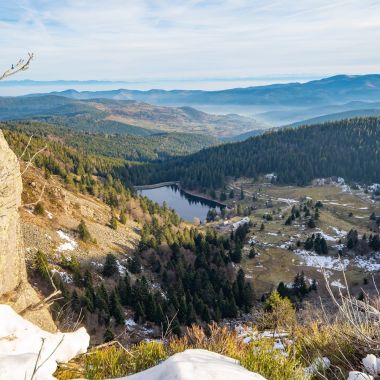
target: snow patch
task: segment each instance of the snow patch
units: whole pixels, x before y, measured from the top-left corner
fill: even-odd
[[[345,270],[349,264],[349,259],[341,259],[334,257],[325,255],[323,256],[310,251],[302,250],[295,250],[294,252],[302,261],[303,265],[310,267],[320,268],[325,269],[330,269],[334,270],[339,271]]]
[[[58,274],[62,281],[69,284],[69,283],[73,283],[73,279],[71,275],[63,271],[60,271],[56,269],[52,269],[51,272],[54,274]]]
[[[61,239],[67,242],[60,244],[58,248],[57,249],[58,252],[71,251],[75,250],[77,247],[77,242],[67,234],[61,230],[58,230],[57,233]]]
[[[197,349],[190,349],[176,354],[156,366],[139,373],[119,379],[120,380],[188,380],[192,379],[205,380],[224,380],[228,379],[251,380],[266,380],[261,375],[251,372],[240,366],[237,360],[205,350]]]
[[[354,262],[356,266],[369,272],[379,271],[380,269],[380,252],[376,253],[370,257],[360,256],[355,257]]]
[[[347,235],[347,231],[339,229],[339,228],[332,226],[329,227],[335,232],[335,233],[338,238],[343,238]]]
[[[116,260],[116,264],[118,269],[119,274],[121,275],[125,275],[126,271],[126,270],[125,266],[121,264],[119,260]]]
[[[377,358],[375,355],[371,354],[367,354],[367,356],[366,357],[362,359],[362,362],[364,367],[368,373],[375,376],[380,374],[380,358]]]
[[[83,327],[72,333],[57,333],[53,334],[45,331],[19,316],[9,305],[0,305],[0,374],[2,379],[11,380],[29,379],[38,380],[52,380],[56,378],[53,375],[57,367],[57,363],[65,363],[79,354],[86,352],[89,345],[90,338],[86,331]],[[33,375],[33,372],[37,362],[37,372]]]
[[[350,371],[349,374],[349,378],[348,376],[347,380],[372,380],[374,379],[373,376],[357,371]]]
[[[304,373],[309,376],[316,374],[321,371],[323,372],[325,369],[329,368],[331,364],[330,360],[326,357],[320,358],[322,357],[319,357],[314,360],[310,366],[304,369]]]
[[[288,198],[277,198],[278,201],[281,202],[285,203],[289,205],[299,203],[297,200]]]
[[[335,237],[333,237],[327,234],[323,231],[321,229],[317,229],[317,231],[321,236],[322,237],[327,241],[335,241],[338,239]]]
[[[345,287],[341,282],[340,279],[336,279],[338,280],[335,280],[331,282],[331,286],[336,287],[340,289],[346,289],[346,285]]]
[[[135,321],[131,318],[128,319],[124,321],[125,325],[129,330],[134,328],[137,325]]]

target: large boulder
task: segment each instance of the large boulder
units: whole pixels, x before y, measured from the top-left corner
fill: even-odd
[[[17,157],[9,147],[1,131],[0,132],[0,303],[5,303],[9,305],[17,312],[23,312],[24,317],[44,329],[50,331],[55,331],[56,327],[48,310],[44,307],[36,309],[30,306],[38,303],[40,299],[36,292],[28,282],[26,272],[23,239],[20,223],[19,210],[21,203],[22,181],[19,163]]]

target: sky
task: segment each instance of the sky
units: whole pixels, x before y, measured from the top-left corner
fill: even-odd
[[[350,74],[379,73],[380,55],[380,1],[362,0],[353,1],[337,0],[280,0],[58,0],[0,0],[0,68],[5,69],[29,51],[35,52],[35,59],[29,71],[21,74],[13,79],[54,80],[111,80],[135,83],[155,84],[167,83],[166,87],[187,87],[192,83],[223,83],[224,88],[236,83],[244,85],[256,82],[279,82],[310,79],[343,73]]]

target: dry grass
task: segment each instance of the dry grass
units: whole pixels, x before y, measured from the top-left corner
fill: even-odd
[[[348,293],[337,298],[331,294],[338,310],[332,322],[327,316],[303,325],[293,326],[291,340],[287,339],[283,340],[284,350],[274,349],[274,338],[261,338],[254,334],[250,343],[244,343],[242,338],[238,336],[236,331],[212,323],[205,329],[195,325],[187,329],[183,337],[171,337],[163,342],[144,342],[125,348],[118,344],[108,345],[94,349],[68,365],[61,367],[56,374],[58,379],[65,380],[81,377],[97,380],[129,375],[151,367],[170,356],[188,349],[204,349],[234,358],[244,367],[251,371],[256,372],[270,380],[342,380],[346,379],[349,371],[356,370],[363,370],[361,360],[369,353],[379,354],[380,348],[380,313],[377,299],[358,301]],[[304,368],[310,366],[315,360],[326,356],[331,361],[331,366],[306,377]],[[283,315],[283,310],[271,311]]]
[[[251,371],[256,372],[271,380],[282,380],[286,379],[299,380],[304,380],[303,373],[300,360],[296,358],[296,353],[290,346],[287,350],[286,355],[273,348],[274,339],[263,339],[255,340],[248,344],[243,343],[242,339],[237,336],[236,332],[230,330],[225,327],[218,327],[215,323],[208,327],[207,335],[201,327],[195,325],[188,329],[183,338],[172,337],[166,343],[158,342],[143,342],[125,349],[118,345],[114,345],[97,348],[68,365],[63,366],[57,371],[56,375],[59,380],[67,380],[80,377],[96,380],[124,376],[142,371],[155,365],[170,356],[188,349],[204,349],[222,354],[233,358],[239,361],[241,365]]]

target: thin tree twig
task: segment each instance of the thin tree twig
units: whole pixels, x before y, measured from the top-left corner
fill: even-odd
[[[28,53],[28,57],[25,61],[25,59],[20,59],[16,64],[12,64],[11,68],[7,70],[1,75],[0,76],[0,80],[6,79],[7,78],[21,71],[24,71],[28,69],[31,61],[32,61],[34,57],[34,53]]]

